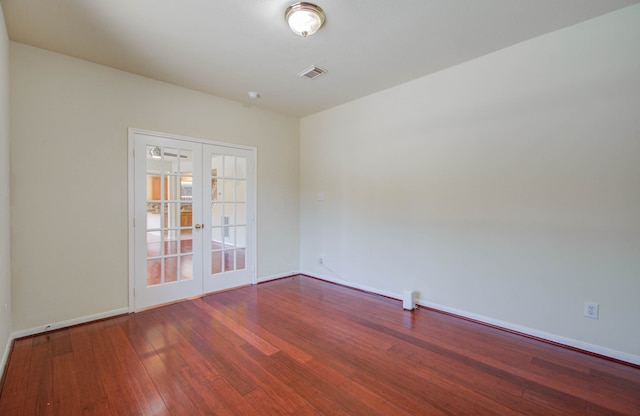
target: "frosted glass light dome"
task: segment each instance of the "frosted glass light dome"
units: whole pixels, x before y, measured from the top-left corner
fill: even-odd
[[[321,28],[325,20],[325,15],[322,9],[318,6],[314,4],[303,2],[297,2],[287,8],[285,12],[285,19],[293,32],[301,36],[306,37],[315,33]]]

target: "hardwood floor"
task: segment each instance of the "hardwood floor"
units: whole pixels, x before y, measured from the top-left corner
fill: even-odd
[[[306,277],[297,276],[187,301],[135,314],[69,328],[16,341],[9,360],[5,382],[0,397],[0,415],[277,415],[471,415],[640,415],[640,369],[568,350],[422,308],[413,312],[403,311],[401,302],[353,290]]]

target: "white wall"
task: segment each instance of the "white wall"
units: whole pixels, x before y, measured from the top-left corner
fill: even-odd
[[[9,127],[10,109],[9,102],[9,43],[2,8],[0,4],[0,378],[1,378],[9,347],[8,343],[12,327],[11,308],[11,285],[10,262],[10,198],[9,185],[10,181],[9,174],[9,136],[10,132]]]
[[[640,75],[640,6],[635,6],[514,46],[458,66],[302,119],[301,129],[301,267],[304,272],[395,295],[409,289],[418,290],[422,302],[640,363]],[[592,301],[600,303],[600,320],[583,318],[583,302]],[[318,264],[318,255],[323,254],[326,268]],[[317,192],[324,192],[325,201],[316,201]]]
[[[127,128],[131,127],[258,147],[258,254],[258,278],[284,274],[299,269],[298,120],[219,98],[12,42],[10,50],[12,124],[11,128],[13,259],[13,319],[15,332],[115,310],[128,306],[127,159]]]

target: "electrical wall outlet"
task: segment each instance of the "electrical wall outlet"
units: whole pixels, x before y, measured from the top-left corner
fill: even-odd
[[[598,319],[599,313],[599,305],[598,303],[590,302],[585,302],[584,307],[584,316],[590,318],[594,319]]]

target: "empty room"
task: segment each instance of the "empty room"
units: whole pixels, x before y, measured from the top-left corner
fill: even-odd
[[[640,415],[640,0],[360,0],[312,2],[225,0],[0,0],[0,415],[349,415]]]

